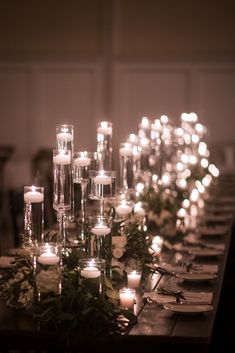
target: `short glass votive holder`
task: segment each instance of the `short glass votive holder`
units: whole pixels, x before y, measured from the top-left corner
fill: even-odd
[[[79,259],[79,283],[83,291],[93,296],[94,297],[100,298],[104,298],[105,290],[105,260],[103,259],[89,258]]]
[[[24,233],[23,246],[33,246],[42,241],[43,234],[44,228],[44,188],[37,186],[25,186],[24,189]]]
[[[134,309],[135,297],[136,293],[135,289],[131,288],[124,288],[126,287],[119,289],[119,294],[120,304],[123,308],[128,309]]]
[[[95,171],[93,170],[89,172],[90,182],[90,196],[89,194],[90,199],[99,200],[106,198],[114,197],[116,192],[116,172],[114,171]]]
[[[42,243],[37,245],[35,252],[34,264],[35,284],[35,292],[36,300],[39,302],[43,301],[43,299],[54,297],[58,297],[61,293],[61,251],[60,247],[54,244],[48,243]]]
[[[141,272],[137,270],[132,270],[134,271],[129,271],[127,274],[127,280],[128,288],[131,288],[136,289],[140,287],[141,279]]]

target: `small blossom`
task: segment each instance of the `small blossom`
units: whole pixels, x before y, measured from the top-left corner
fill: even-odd
[[[113,249],[113,256],[117,259],[118,259],[122,257],[124,253],[123,249],[122,249],[118,247],[117,247]]]

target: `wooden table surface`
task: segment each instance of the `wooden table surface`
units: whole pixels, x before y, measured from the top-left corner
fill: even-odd
[[[182,282],[174,277],[162,276],[159,284],[164,286],[173,285],[180,290],[186,290],[212,292],[214,293],[212,304],[214,309],[210,312],[197,315],[184,315],[172,313],[153,303],[143,304],[140,298],[137,302],[135,310],[139,313],[137,324],[130,330],[129,334],[118,338],[113,338],[108,341],[90,342],[80,347],[72,347],[70,351],[79,352],[126,352],[130,351],[143,352],[158,352],[162,353],[175,351],[176,352],[207,352],[210,342],[221,292],[232,232],[233,217],[229,222],[229,227],[230,231],[227,234],[209,241],[225,244],[225,250],[222,256],[200,260],[203,263],[219,265],[218,277],[214,280],[210,282],[200,282],[196,283]],[[27,316],[21,312],[17,312],[6,307],[4,301],[0,301],[0,353],[8,352],[11,349],[18,349],[22,351],[30,350],[41,352],[66,352],[65,348],[58,343],[58,338],[55,332],[51,332],[43,333],[37,332],[35,323],[31,317]],[[233,190],[235,183],[234,178],[226,178],[221,179],[220,185],[216,186],[216,197],[213,203],[222,204],[235,204],[231,198],[226,200],[222,203],[220,201],[222,197],[227,196],[231,197],[230,190]],[[171,250],[162,255],[169,259],[175,255]]]

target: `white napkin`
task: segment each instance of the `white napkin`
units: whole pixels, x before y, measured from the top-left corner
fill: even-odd
[[[194,303],[211,304],[213,297],[213,293],[203,292],[199,292],[183,291],[182,294],[184,296],[185,300],[181,299],[183,303],[184,302],[189,302],[193,304]],[[145,292],[143,296],[145,298],[147,297],[154,301],[155,301],[161,304],[162,303],[176,302],[176,297],[171,295],[166,295],[160,294],[156,292]]]
[[[191,268],[190,266],[190,271],[194,272],[198,272],[203,273],[201,272],[214,274],[218,273],[218,265],[197,264],[196,264],[192,264]],[[186,271],[186,267],[184,266],[179,266],[165,263],[160,266],[170,272],[179,273],[185,273]]]

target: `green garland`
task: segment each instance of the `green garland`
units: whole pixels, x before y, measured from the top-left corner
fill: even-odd
[[[100,337],[109,337],[123,334],[136,323],[136,318],[132,311],[122,309],[119,305],[119,296],[117,291],[109,280],[105,278],[105,299],[100,299],[85,292],[79,284],[78,272],[77,268],[73,266],[75,260],[76,264],[80,256],[80,252],[72,251],[65,259],[65,264],[63,268],[62,285],[62,292],[60,296],[56,297],[50,297],[39,302],[34,298],[34,279],[32,263],[30,258],[26,253],[18,255],[11,268],[3,271],[0,283],[0,296],[6,300],[6,304],[12,308],[23,310],[28,314],[33,315],[41,331],[51,328],[60,334],[58,336],[62,344],[69,345],[84,342],[92,337],[97,339]]]

